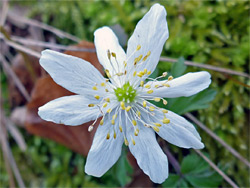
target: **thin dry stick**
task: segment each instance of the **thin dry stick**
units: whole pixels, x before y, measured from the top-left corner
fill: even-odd
[[[246,73],[235,71],[228,69],[214,66],[210,65],[203,64],[195,62],[189,61],[185,61],[186,66],[187,65],[203,68],[216,71],[219,72],[225,73],[228,74],[241,76],[245,77],[250,78],[250,75]],[[160,61],[165,61],[169,62],[174,63],[178,61],[178,59],[170,58],[166,57],[162,57],[161,56]]]
[[[2,8],[2,12],[0,20],[0,24],[2,27],[5,23],[7,16],[7,14],[9,7],[8,1],[4,1],[3,4]]]
[[[71,40],[76,42],[80,42],[81,40],[78,38],[68,33],[62,31],[58,29],[43,23],[36,20],[26,18],[22,17],[19,16],[9,12],[7,16],[7,18],[15,22],[20,23],[20,22],[23,23],[37,27],[38,27],[51,32],[55,34],[61,38],[67,38]]]
[[[189,118],[191,120],[207,133],[213,138],[217,141],[222,145],[237,158],[246,165],[247,165],[248,168],[250,168],[250,163],[242,156],[235,150],[220,138],[209,129],[201,122],[191,114],[190,113],[186,113],[185,116]]]
[[[4,134],[1,135],[1,136],[0,140],[1,139],[3,145],[4,145],[3,147],[5,150],[8,157],[8,159],[9,161],[15,176],[18,184],[20,186],[18,187],[24,188],[25,186],[19,171],[14,158],[9,145],[7,139],[6,135]],[[2,106],[1,109],[1,117],[0,128],[0,132],[3,133],[5,130],[6,129],[5,126],[6,121],[5,120],[5,115],[4,117]]]
[[[18,42],[22,44],[32,46],[36,46],[48,48],[52,48],[62,50],[74,51],[85,52],[90,52],[94,53],[96,52],[95,48],[90,49],[86,48],[82,48],[70,46],[68,46],[57,44],[46,42],[39,41],[30,39],[24,39],[19,37],[13,36],[12,35],[11,39],[16,42]],[[1,39],[1,34],[0,37]]]
[[[223,178],[224,179],[234,188],[239,188],[238,185],[235,184],[226,174],[222,171],[209,159],[198,150],[193,149],[195,150],[194,151],[200,155],[212,168],[220,174]]]
[[[30,101],[31,98],[27,91],[15,73],[11,68],[9,64],[5,58],[0,54],[0,60],[2,61],[0,61],[3,67],[3,68],[7,75],[9,75],[13,80],[17,87],[20,91],[27,101]]]
[[[14,48],[27,54],[31,55],[35,57],[40,58],[41,56],[40,52],[35,51],[31,49],[18,44],[13,42],[6,39],[4,39],[5,43],[10,46]]]

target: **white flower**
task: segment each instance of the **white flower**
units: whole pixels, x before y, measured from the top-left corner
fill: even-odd
[[[40,63],[45,70],[51,75],[55,82],[78,95],[62,97],[52,101],[39,108],[39,116],[45,120],[68,125],[79,125],[91,121],[103,116],[98,127],[90,150],[87,159],[85,170],[87,174],[99,177],[112,167],[121,154],[121,149],[124,142],[128,147],[136,159],[139,166],[150,178],[154,183],[162,183],[168,176],[168,162],[167,157],[159,146],[156,139],[155,133],[167,141],[179,147],[200,149],[204,147],[200,137],[193,125],[180,116],[168,110],[159,108],[147,101],[152,100],[157,102],[162,101],[165,105],[167,101],[163,98],[168,98],[194,95],[208,87],[211,81],[209,73],[205,72],[189,73],[174,80],[171,76],[163,81],[151,80],[147,82],[145,81],[154,70],[158,63],[163,46],[169,35],[166,18],[166,12],[163,6],[155,4],[137,25],[133,34],[128,42],[128,48],[126,54],[119,44],[118,40],[112,30],[107,27],[103,27],[95,31],[95,43],[98,59],[103,66],[109,79],[105,79],[90,63],[81,59],[49,50],[43,51]],[[93,128],[94,122],[89,128],[90,132]],[[162,78],[166,77],[167,73],[163,73]]]

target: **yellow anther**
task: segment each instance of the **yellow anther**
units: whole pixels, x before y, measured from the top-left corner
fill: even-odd
[[[137,74],[138,77],[141,77],[145,74],[143,73],[145,72],[141,71],[138,73]]]
[[[138,111],[135,113],[139,116],[137,117],[141,117],[141,113],[142,112]]]
[[[112,126],[113,125],[115,125],[115,120],[113,118],[111,121]]]
[[[129,112],[132,107],[131,106],[127,106],[126,109],[127,112]]]
[[[135,77],[137,73],[138,72],[134,71],[133,76]]]
[[[125,61],[123,63],[124,65],[124,69],[127,65],[127,62]]]
[[[145,101],[143,101],[143,107],[146,107],[147,102]]]
[[[144,88],[150,89],[152,87],[148,84],[144,86],[146,87]]]
[[[145,74],[147,73],[147,69],[145,68],[143,71],[144,75]]]
[[[170,119],[166,118],[165,118],[161,121],[165,124],[166,124],[170,123]]]
[[[110,61],[111,55],[110,50],[108,50],[107,53],[108,58]]]
[[[139,132],[139,129],[137,128],[134,133],[135,136],[138,136]]]
[[[103,81],[100,85],[103,87],[107,86],[106,85]]]
[[[106,98],[105,100],[106,102],[110,102],[110,98]]]
[[[169,81],[173,80],[173,76],[169,76],[168,78],[168,82]]]
[[[104,90],[107,92],[109,92],[109,90],[107,89]]]
[[[155,109],[155,107],[154,106],[150,106],[149,109],[150,111],[154,111]]]
[[[159,85],[155,85],[154,87],[157,88],[159,88]]]
[[[105,70],[106,75],[110,78],[111,76],[108,69]]]
[[[134,146],[135,145],[135,141],[132,137],[131,139]]]
[[[153,93],[153,90],[150,90],[146,92],[149,94]]]
[[[120,105],[122,110],[125,110],[125,104],[122,100],[120,103]]]
[[[116,53],[112,52],[111,54],[115,59],[116,57]]]
[[[113,137],[114,135],[114,139],[116,139],[116,133],[115,131]]]
[[[165,77],[166,77],[168,73],[167,72],[163,72],[162,76]]]
[[[96,105],[92,104],[89,104],[88,107],[94,107]]]
[[[108,133],[106,137],[107,141],[110,137],[110,133]]]
[[[144,85],[144,81],[141,81],[140,84],[141,87],[145,86]]]
[[[137,49],[137,51],[141,49],[141,45],[137,45],[136,51]]]
[[[122,131],[122,127],[123,126],[119,125],[119,129],[121,133],[123,130]]]
[[[154,123],[157,127],[161,127],[162,125],[159,123]]]
[[[163,104],[166,105],[167,105],[168,101],[167,103],[167,100],[163,99]]]
[[[125,70],[124,75],[128,74],[127,73],[127,70]]]
[[[107,82],[109,82],[109,79],[104,80]]]
[[[170,87],[170,85],[165,83],[164,82],[163,86],[168,87]]]
[[[164,113],[168,113],[168,110],[164,109],[162,109],[163,114]]]
[[[154,131],[159,132],[159,128],[157,126],[153,126]]]
[[[150,75],[151,73],[151,71],[148,71],[147,74]]]
[[[100,96],[98,95],[93,96],[98,100],[100,99]]]
[[[155,102],[158,102],[162,99],[157,97],[155,98],[154,99]]]
[[[94,90],[98,90],[96,86],[93,86],[92,89]]]
[[[127,139],[125,138],[124,137],[124,142],[127,147],[129,144]]]
[[[142,55],[140,55],[137,59],[138,63],[142,58]]]
[[[135,127],[137,124],[138,123],[134,120],[132,120],[132,123]]]
[[[104,108],[107,107],[108,103],[106,101],[103,105]]]
[[[112,119],[116,119],[117,118],[117,114],[114,114],[112,117]]]
[[[147,54],[147,56],[150,56],[151,52],[152,51],[148,51]]]
[[[100,124],[101,125],[103,125],[104,121],[104,119],[101,119]]]
[[[121,76],[125,73],[120,72],[120,73],[115,74],[118,76]]]
[[[107,113],[110,113],[112,110],[110,107],[107,111]]]

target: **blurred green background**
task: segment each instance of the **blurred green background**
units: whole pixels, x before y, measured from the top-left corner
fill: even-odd
[[[161,55],[176,58],[183,57],[184,59],[234,70],[249,73],[249,39],[250,25],[249,12],[250,6],[249,1],[234,0],[222,1],[181,1],[177,0],[159,1],[151,1],[136,0],[132,1],[65,1],[59,2],[43,1],[37,2],[33,1],[15,2],[10,2],[11,6],[29,7],[29,18],[39,18],[43,22],[76,36],[84,40],[93,41],[93,32],[98,28],[105,25],[112,26],[119,24],[124,30],[126,35],[122,35],[119,39],[123,41],[132,34],[137,23],[155,2],[164,5],[168,13],[167,18],[170,34]],[[52,141],[29,135],[23,131],[28,147],[26,153],[21,152],[12,139],[10,142],[13,153],[26,185],[30,187],[113,187],[123,186],[130,181],[131,167],[127,164],[124,155],[120,160],[109,172],[99,179],[85,175],[84,170],[85,158]],[[232,76],[208,70],[212,76],[211,90],[206,91],[203,96],[207,101],[200,101],[183,99],[182,109],[175,109],[180,113],[196,110],[193,114],[216,134],[246,158],[249,159],[249,87],[245,86],[250,84],[249,79],[238,76]],[[172,168],[170,177],[162,186],[164,187],[189,186],[200,187],[228,187],[228,185],[219,175],[214,173],[204,161],[195,154],[171,145],[171,151],[177,158],[184,173],[195,175],[180,179]],[[214,162],[240,186],[249,187],[249,172],[246,166],[202,130],[197,128],[206,147],[203,151]],[[8,176],[1,157],[0,169],[1,173],[0,180],[3,187],[8,187]],[[160,74],[165,71],[176,71],[171,63],[160,62],[156,73]],[[182,70],[186,72],[206,70],[190,66]],[[68,45],[73,43],[68,39],[58,39],[58,43]],[[187,166],[193,164],[192,161],[196,161],[200,166]],[[205,105],[206,109],[200,109],[211,100],[210,105]],[[198,103],[195,107],[189,108],[193,104]]]

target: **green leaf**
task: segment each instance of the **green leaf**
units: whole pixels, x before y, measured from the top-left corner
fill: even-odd
[[[174,113],[183,114],[195,110],[208,108],[209,104],[214,98],[217,92],[213,89],[207,89],[197,94],[190,97],[183,97],[167,99],[168,103],[167,108],[170,110],[176,112]]]
[[[177,187],[179,183],[180,179],[180,176],[175,174],[169,174],[169,176],[167,180],[161,185],[164,187]]]
[[[209,166],[206,162],[196,155],[188,155],[188,156],[184,158],[181,164],[181,171],[183,174],[192,173],[199,173],[209,168]]]
[[[182,57],[181,56],[175,64],[174,62],[171,68],[171,75],[176,78],[177,77],[181,76],[185,71],[187,67],[184,63],[185,61],[186,60]]]
[[[216,173],[215,172],[211,175],[188,175],[184,177],[191,183],[189,184],[191,184],[195,187],[217,187],[221,184],[222,180],[222,177]]]

